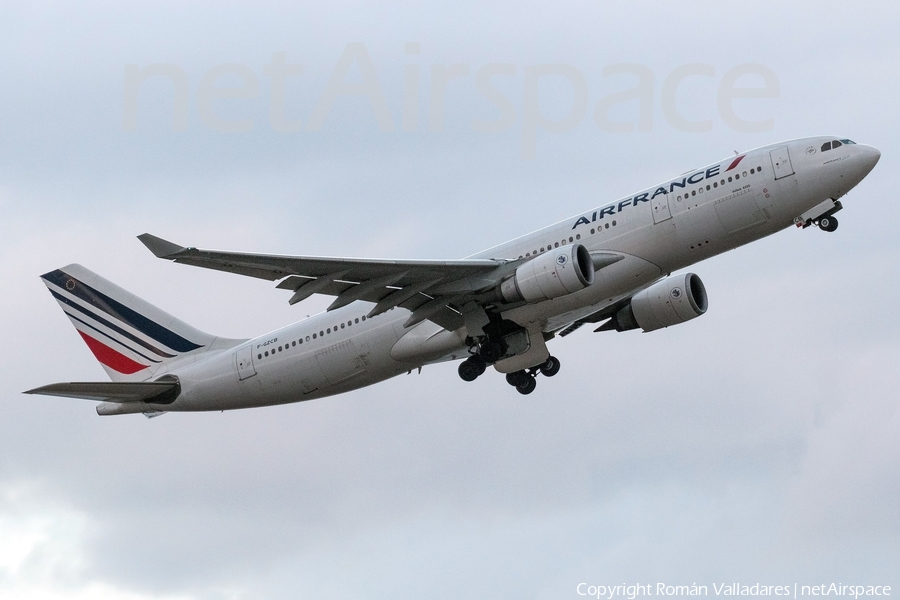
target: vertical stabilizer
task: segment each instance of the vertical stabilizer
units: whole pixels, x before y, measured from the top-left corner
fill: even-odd
[[[167,363],[179,359],[184,356],[208,351],[216,341],[228,342],[196,329],[76,263],[40,276],[94,355],[114,381],[143,381],[149,379]],[[214,344],[221,349],[223,344]]]

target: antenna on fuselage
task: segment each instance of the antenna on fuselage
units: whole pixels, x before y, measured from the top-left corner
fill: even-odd
[[[739,154],[737,150],[734,150],[735,155],[737,156]]]

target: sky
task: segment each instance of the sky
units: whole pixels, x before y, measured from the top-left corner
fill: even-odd
[[[0,2],[0,252],[4,283],[0,385],[0,597],[13,599],[236,600],[263,598],[578,598],[578,584],[707,585],[728,583],[889,585],[900,594],[900,415],[896,403],[900,381],[899,252],[891,179],[898,168],[898,6],[887,2],[661,1],[380,3],[340,1],[325,3],[267,2]],[[294,306],[268,282],[158,261],[134,237],[146,231],[184,245],[271,253],[392,258],[460,258],[738,152],[796,137],[831,134],[880,148],[880,165],[845,198],[837,233],[791,229],[693,266],[710,294],[710,310],[701,319],[648,334],[580,331],[549,345],[563,369],[525,398],[492,373],[466,385],[450,363],[340,396],[280,407],[217,413],[97,417],[92,402],[21,395],[21,391],[56,381],[102,381],[106,377],[38,278],[45,272],[77,261],[202,330],[230,337],[252,337],[323,310],[329,299],[312,298]]]

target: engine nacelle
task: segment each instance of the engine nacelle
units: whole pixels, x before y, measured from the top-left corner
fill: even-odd
[[[589,251],[581,243],[552,249],[519,266],[514,275],[501,283],[500,294],[505,302],[518,302],[522,301],[533,302],[551,299],[578,291],[592,284],[594,279],[594,266]]]
[[[708,299],[705,288],[701,280],[696,274],[688,273],[683,275],[668,278],[651,286],[632,297],[630,304],[619,311],[611,321],[612,328],[621,331],[639,328],[647,332],[684,322],[704,314],[708,307]]]

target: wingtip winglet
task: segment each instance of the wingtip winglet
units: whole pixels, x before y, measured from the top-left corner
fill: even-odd
[[[136,237],[158,258],[168,258],[187,249],[183,247],[148,233],[147,232]]]

